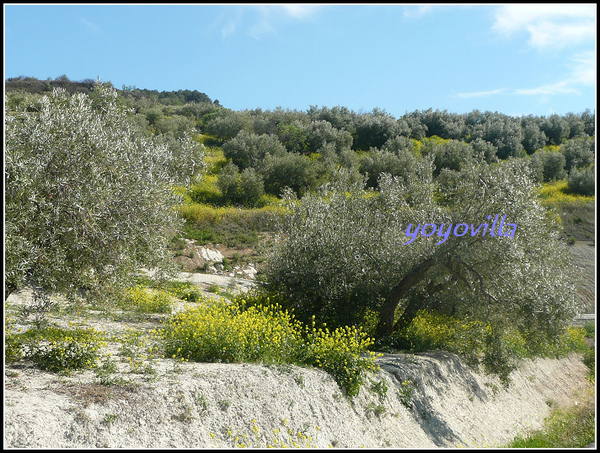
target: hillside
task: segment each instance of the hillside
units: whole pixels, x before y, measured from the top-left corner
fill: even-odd
[[[116,447],[138,448],[264,446],[407,447],[501,446],[526,429],[537,428],[550,408],[592,403],[586,368],[593,364],[593,326],[557,331],[571,319],[571,263],[565,262],[561,241],[568,242],[574,262],[582,314],[595,316],[594,114],[519,118],[489,112],[458,115],[437,111],[414,112],[398,119],[379,110],[360,114],[344,108],[233,112],[195,91],[166,92],[97,86],[98,97],[72,96],[60,90],[40,101],[52,83],[79,92],[85,82],[72,82],[65,76],[42,86],[33,78],[6,81],[24,85],[6,95],[7,152],[5,310],[5,441],[12,448]],[[484,243],[466,230],[485,209],[521,219],[520,237]],[[423,237],[433,212],[442,215],[463,244],[438,247],[432,239],[402,247],[403,226],[419,218]],[[153,280],[137,270],[167,267],[174,261],[182,267],[176,280]],[[380,369],[359,388],[361,372],[374,369],[368,349],[387,352],[376,359]],[[264,271],[265,291],[237,299],[235,294],[253,287]],[[503,387],[512,362],[519,358],[509,387]],[[534,195],[539,188],[542,202],[557,210],[544,212]],[[562,240],[555,237],[556,219],[565,226]],[[561,335],[554,345],[549,334]]]
[[[574,262],[579,267],[577,284],[576,288],[578,297],[580,302],[580,307],[581,313],[588,314],[595,314],[596,306],[595,279],[596,281],[596,260],[595,245],[589,242],[579,241],[569,247]]]

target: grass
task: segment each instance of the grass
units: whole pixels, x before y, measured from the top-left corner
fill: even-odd
[[[252,208],[228,206],[217,184],[219,171],[226,162],[223,152],[220,148],[208,148],[205,158],[207,165],[207,171],[202,178],[188,189],[180,188],[180,192],[183,196],[184,204],[177,208],[179,213],[186,221],[183,234],[186,238],[194,240],[203,245],[211,243],[220,243],[225,244],[229,247],[237,247],[241,248],[258,245],[259,233],[274,231],[277,221],[285,211],[280,205],[280,201],[277,197],[266,195],[262,197],[257,207]]]
[[[527,434],[516,437],[511,443],[506,446],[509,448],[584,448],[595,441],[595,408],[593,400],[565,409],[555,409],[549,417],[545,420],[544,428]]]
[[[544,341],[534,338],[528,338],[517,329],[507,326],[501,331],[494,330],[490,324],[468,319],[462,319],[439,313],[434,310],[420,310],[412,321],[409,326],[396,333],[390,344],[393,348],[416,353],[432,350],[444,350],[458,354],[467,364],[477,367],[482,366],[487,373],[498,375],[507,386],[510,382],[509,375],[516,365],[515,359],[542,357],[563,357],[572,352],[582,353],[587,361],[591,360],[588,346],[585,339],[590,333],[585,327],[567,327],[554,342]],[[500,352],[505,359],[501,360],[497,359]]]
[[[569,244],[573,244],[576,240],[591,241],[595,240],[595,196],[585,196],[571,193],[568,187],[567,179],[553,182],[544,183],[539,192],[542,205],[556,212],[565,231],[566,238]]]
[[[192,203],[178,207],[179,214],[186,220],[183,233],[186,238],[192,239],[201,244],[221,243],[231,247],[243,248],[248,247],[257,247],[259,239],[259,233],[275,231],[278,220],[285,212],[283,207],[275,206],[267,206],[259,208],[217,207],[204,203]]]
[[[95,368],[101,356],[100,351],[102,347],[107,345],[104,333],[91,328],[63,328],[56,325],[40,328],[32,328],[22,333],[16,333],[7,329],[5,336],[5,361],[14,362],[21,360],[27,360],[33,362],[38,369],[58,373],[69,373],[69,371]]]
[[[121,308],[132,309],[137,312],[146,313],[170,313],[172,310],[172,298],[170,293],[166,291],[149,289],[144,286],[140,285],[136,287],[128,289],[122,296],[120,303]]]

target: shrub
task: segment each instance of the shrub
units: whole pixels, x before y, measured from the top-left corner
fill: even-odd
[[[588,372],[590,379],[594,380],[595,378],[595,349],[593,348],[588,348],[588,350],[584,353],[583,358],[583,363],[587,366],[589,370]]]
[[[21,358],[21,336],[14,332],[14,318],[10,318],[7,313],[8,305],[5,301],[5,323],[4,346],[4,351],[5,363],[9,363],[17,361]]]
[[[100,357],[99,352],[101,347],[107,344],[103,333],[91,328],[64,329],[55,326],[39,329],[33,328],[19,335],[18,342],[20,346],[22,358],[33,361],[37,367],[46,371],[55,372],[94,368]]]
[[[379,150],[374,148],[367,152],[363,157],[360,163],[359,171],[363,174],[367,175],[367,187],[376,188],[379,179],[382,173],[387,173],[394,176],[399,176],[406,179],[412,176],[414,171],[416,158],[409,149],[401,149],[395,152],[388,151],[387,149]]]
[[[543,429],[534,431],[525,435],[518,436],[506,447],[511,448],[539,448],[543,449],[554,448],[584,448],[595,441],[595,405],[591,402],[586,402],[576,406],[564,409],[557,409],[545,420]]]
[[[148,137],[131,126],[129,112],[124,110],[115,90],[106,85],[97,85],[91,95],[78,94],[70,95],[58,89],[31,105],[18,106],[15,111],[7,111],[5,119],[6,247],[5,296],[24,286],[36,287],[46,293],[62,293],[74,300],[83,293],[96,300],[131,285],[132,269],[143,267],[174,271],[174,265],[168,247],[169,241],[181,224],[173,208],[181,199],[173,190],[174,184],[187,184],[187,180],[201,165],[202,147],[185,137],[172,148],[155,137]]]
[[[132,309],[138,312],[145,313],[170,313],[172,310],[172,303],[171,296],[167,291],[161,290],[151,290],[141,285],[139,285],[134,288],[127,289],[123,295],[120,302],[121,307],[127,309]]]
[[[192,283],[187,281],[169,281],[162,287],[167,291],[175,297],[184,301],[191,302],[199,302],[202,297],[201,293],[198,287]]]
[[[570,352],[585,352],[589,349],[585,342],[585,328],[568,327],[552,341],[541,336],[536,336],[529,332],[523,333],[513,326],[505,326],[501,329],[467,318],[461,319],[432,310],[420,310],[409,326],[394,335],[395,346],[415,352],[421,352],[429,350],[446,350],[457,354],[473,365],[481,364],[488,372],[497,374],[506,381],[511,370],[513,359],[538,356],[555,357],[564,356]]]
[[[355,327],[344,326],[331,331],[327,327],[316,329],[313,318],[312,328],[307,329],[306,341],[303,353],[303,362],[321,368],[329,373],[344,390],[348,396],[355,397],[364,383],[364,375],[366,371],[375,371],[379,368],[373,362],[375,354],[371,352],[365,358],[360,354],[373,344],[374,340],[368,337],[366,333]]]
[[[310,191],[316,189],[323,181],[323,168],[317,164],[318,160],[311,160],[308,156],[299,154],[286,152],[285,154],[278,156],[267,155],[265,158],[261,167],[261,173],[264,178],[264,188],[267,193],[277,196],[281,196],[286,187],[290,187],[299,198]]]
[[[304,327],[290,312],[282,310],[280,304],[272,303],[269,296],[262,294],[250,295],[248,302],[239,298],[233,303],[228,305],[222,301],[214,302],[206,301],[205,305],[178,314],[172,317],[163,332],[166,353],[172,357],[195,361],[216,362],[260,362],[268,364],[283,364],[292,363],[318,367],[330,373],[349,397],[355,396],[364,382],[365,373],[376,369],[373,352],[365,356],[360,355],[374,342],[364,332],[354,327],[342,327],[330,332],[326,327],[317,329],[313,321],[311,328]]]
[[[261,176],[252,168],[246,168],[240,173],[238,167],[234,164],[230,162],[222,168],[217,183],[225,203],[241,204],[247,206],[257,205],[260,199],[264,194],[264,184]]]
[[[515,159],[498,165],[479,164],[463,168],[460,172],[445,170],[435,179],[430,162],[418,159],[414,177],[406,180],[385,175],[380,178],[377,192],[366,189],[364,184],[350,184],[343,180],[322,187],[319,193],[308,194],[299,201],[289,198],[291,214],[282,221],[284,240],[270,258],[264,272],[265,287],[285,294],[299,319],[308,324],[312,315],[334,327],[363,324],[366,315],[376,311],[380,318],[374,334],[381,339],[406,326],[420,309],[436,308],[435,303],[443,298],[447,312],[465,313],[485,323],[505,324],[529,322],[527,329],[544,331],[560,328],[571,319],[575,306],[575,293],[569,274],[569,256],[563,253],[556,225],[550,222],[535,196],[535,187],[523,162]],[[474,234],[445,241],[432,237],[417,241],[407,241],[408,226],[442,223],[480,225],[486,212],[501,212],[509,218],[519,219],[519,234],[508,240],[482,240]]]
[[[314,121],[307,127],[308,134],[307,143],[308,152],[317,152],[328,143],[333,144],[336,152],[338,152],[346,148],[351,148],[353,139],[351,135],[348,131],[335,128],[328,121],[322,120]]]
[[[214,207],[203,204],[197,204],[185,205],[178,207],[179,214],[187,221],[184,228],[186,236],[201,243],[213,242],[218,243],[223,243],[229,246],[256,245],[258,241],[258,232],[267,231],[273,231],[277,222],[286,210],[279,206],[273,205],[273,200],[263,196],[261,200],[267,205],[261,208],[243,209],[232,207]]]
[[[566,175],[565,167],[566,163],[565,157],[560,151],[548,148],[536,151],[531,157],[535,175],[539,182],[546,182],[564,179]]]
[[[590,201],[593,201],[593,197],[570,192],[569,185],[567,179],[550,183],[544,183],[539,192],[542,204],[543,206],[556,207],[560,205],[574,204],[577,203],[584,204]]]
[[[241,130],[236,137],[223,144],[223,151],[226,158],[231,160],[235,165],[241,169],[250,167],[259,168],[262,162],[267,155],[276,156],[282,156],[287,153],[286,149],[277,136],[267,134],[259,135]]]
[[[560,146],[560,151],[564,154],[566,170],[570,171],[574,168],[580,168],[587,167],[595,162],[595,137],[579,137],[577,138],[568,140]]]
[[[221,301],[185,311],[173,316],[164,330],[165,348],[167,355],[199,362],[247,362],[284,363],[293,362],[297,343],[301,342],[299,325],[288,312],[281,311],[278,306],[260,307],[250,307],[246,310],[239,304],[228,304]]]
[[[571,192],[586,196],[595,196],[595,176],[594,167],[593,167],[583,168],[584,169],[573,168],[570,173],[568,179],[568,186]]]
[[[196,203],[205,203],[217,205],[222,203],[223,195],[217,183],[218,175],[203,175],[202,180],[198,183],[194,184],[187,192],[186,194],[191,202]]]
[[[420,310],[407,328],[395,334],[399,345],[414,352],[420,352],[429,350],[442,349],[461,354],[475,354],[484,348],[483,335],[485,331],[485,325],[479,321],[461,320],[451,316],[428,310]]]

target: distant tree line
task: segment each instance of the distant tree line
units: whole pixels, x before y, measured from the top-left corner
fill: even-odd
[[[227,159],[241,172],[249,168],[254,169],[254,175],[264,183],[264,191],[279,197],[285,186],[290,186],[299,197],[332,179],[337,170],[344,168],[358,179],[367,177],[369,187],[375,188],[382,173],[405,177],[412,173],[419,158],[428,157],[434,161],[436,176],[445,168],[457,171],[480,155],[489,163],[514,158],[529,160],[539,183],[570,177],[573,181],[572,189],[586,195],[594,194],[595,128],[595,114],[588,111],[579,114],[515,117],[498,113],[473,111],[467,114],[454,114],[438,110],[414,111],[397,119],[378,108],[368,113],[357,113],[343,107],[311,107],[307,112],[279,109],[264,111],[260,109],[241,111],[219,108],[196,122],[207,146],[221,146]],[[225,170],[231,180],[232,166]],[[582,184],[576,184],[575,179],[581,180]]]
[[[65,74],[55,78],[56,79],[49,78],[45,80],[40,80],[34,77],[19,76],[19,77],[8,78],[5,82],[5,88],[7,92],[14,91],[25,91],[29,93],[49,93],[55,88],[64,88],[69,94],[78,93],[90,94],[97,80],[91,79],[85,79],[81,81],[72,81]],[[137,100],[146,98],[164,105],[181,105],[192,102],[202,102],[213,103],[207,95],[196,90],[160,91],[156,90],[140,89],[133,86],[123,86],[121,93],[123,96]],[[111,87],[112,83],[106,82]]]
[[[134,110],[133,121],[146,134],[159,136],[173,147],[183,135],[195,136],[208,147],[221,147],[228,162],[220,171],[218,184],[229,202],[251,205],[265,193],[280,197],[286,187],[290,187],[299,197],[334,179],[341,168],[357,180],[366,178],[368,187],[376,188],[378,179],[384,173],[405,178],[413,172],[417,161],[424,157],[433,160],[437,176],[444,169],[459,171],[468,163],[481,155],[488,164],[512,158],[528,159],[539,183],[568,178],[570,190],[589,196],[595,194],[595,113],[589,110],[576,114],[514,117],[496,112],[474,110],[463,114],[431,109],[409,112],[397,118],[378,108],[366,113],[355,112],[345,107],[324,107],[312,106],[306,111],[278,108],[271,110],[256,109],[237,111],[226,108],[197,90],[159,91],[124,86],[119,92],[121,101]],[[58,85],[70,92],[89,90],[94,81],[72,82],[65,75],[56,79],[43,81],[28,77],[6,79],[6,91],[21,91],[40,94]]]

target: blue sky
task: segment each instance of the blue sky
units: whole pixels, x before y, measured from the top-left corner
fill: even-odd
[[[596,4],[417,5],[391,4],[249,4],[47,5],[4,4],[4,79],[23,75],[46,79],[66,74],[72,81],[99,77],[120,89],[123,85],[160,90],[195,89],[233,110],[285,108],[304,111],[313,106],[343,106],[359,112],[380,108],[397,117],[413,110],[438,109],[456,113],[490,110],[512,115],[541,115],[579,113],[596,107]]]

